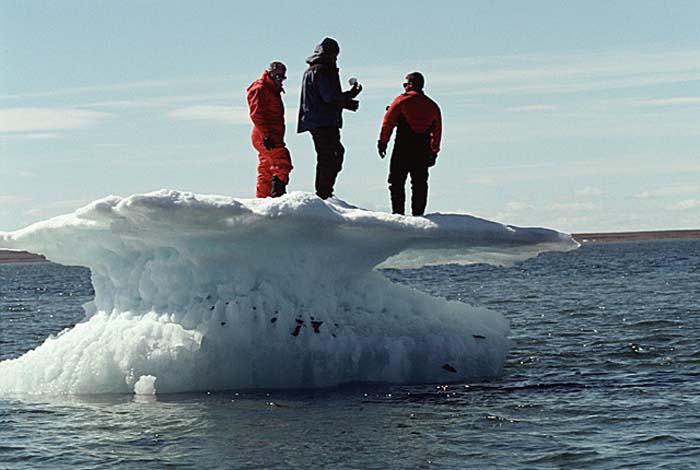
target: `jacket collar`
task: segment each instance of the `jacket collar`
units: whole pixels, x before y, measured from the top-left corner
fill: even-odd
[[[277,85],[268,72],[269,71],[264,71],[262,75],[261,79],[264,85],[264,86],[269,87],[277,91],[284,93],[285,91],[283,87]]]

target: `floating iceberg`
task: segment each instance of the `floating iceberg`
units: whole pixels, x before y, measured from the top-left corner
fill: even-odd
[[[322,200],[311,194],[296,192],[277,199],[237,199],[164,190],[148,194],[104,198],[76,211],[9,233],[0,232],[0,247],[33,251],[62,264],[89,266],[95,290],[95,301],[86,306],[87,318],[18,358],[0,362],[0,393],[161,393],[222,389],[326,387],[348,382],[424,383],[454,381],[499,374],[510,346],[508,321],[497,312],[431,296],[387,280],[375,267],[418,267],[431,264],[485,262],[504,264],[550,250],[570,250],[577,246],[570,236],[552,230],[508,226],[465,215],[430,214],[424,217],[407,217],[363,210],[336,199]]]

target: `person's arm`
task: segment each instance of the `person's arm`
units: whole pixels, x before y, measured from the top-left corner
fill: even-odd
[[[319,92],[323,101],[329,104],[338,104],[347,107],[349,102],[355,98],[360,93],[362,89],[361,85],[357,84],[353,86],[350,90],[343,92],[340,85],[340,81],[338,75],[322,71],[320,71],[318,76]]]
[[[439,153],[440,149],[442,132],[442,125],[441,112],[438,106],[436,104],[436,114],[433,122],[430,129],[431,145],[431,151],[435,154]]]
[[[249,115],[255,127],[265,136],[270,136],[270,128],[268,120],[264,110],[266,106],[266,102],[264,97],[264,93],[260,87],[253,87],[248,93],[247,97],[249,108]]]
[[[398,121],[401,111],[400,107],[401,97],[398,97],[388,108],[383,119],[379,139],[379,144],[385,145],[389,142],[392,132]]]

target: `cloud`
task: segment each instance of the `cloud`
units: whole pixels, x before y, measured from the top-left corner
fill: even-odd
[[[492,95],[535,93],[574,93],[644,87],[700,80],[700,72],[697,59],[699,51],[695,50],[640,52],[625,50],[619,50],[606,53],[547,55],[509,55],[475,58],[459,58],[426,63],[426,72],[430,72],[432,88],[439,87],[456,95]]]
[[[13,206],[17,206],[31,201],[31,199],[26,197],[11,195],[0,195],[0,207],[5,208]]]
[[[507,108],[506,111],[516,113],[544,112],[553,111],[557,109],[555,106],[545,105],[528,105],[526,106],[522,106]]]
[[[691,210],[700,209],[700,199],[688,199],[686,200],[680,201],[668,207],[669,210],[678,211],[684,211]]]
[[[112,115],[108,113],[74,108],[7,108],[0,110],[0,132],[7,133],[15,132],[19,133],[24,132],[49,131],[88,128]]]
[[[580,189],[574,190],[574,194],[578,196],[599,196],[605,194],[605,192],[599,188],[588,186],[585,187]]]
[[[533,207],[528,204],[523,202],[511,201],[512,202],[508,202],[506,206],[509,211],[521,211],[525,210],[530,209]]]
[[[0,203],[7,204],[13,203],[19,200],[19,198],[15,196],[0,195]]]
[[[590,211],[595,210],[596,206],[592,203],[588,202],[571,202],[569,203],[555,203],[548,206],[549,209],[554,210],[580,211]]]
[[[168,117],[181,120],[197,120],[210,121],[231,124],[251,124],[248,115],[248,111],[245,107],[239,106],[203,105],[195,105],[174,110],[168,113]]]
[[[700,105],[700,97],[672,97],[674,98],[651,99],[638,101],[638,103],[642,105],[663,106],[696,106]]]
[[[160,90],[175,87],[186,85],[195,85],[200,87],[226,81],[232,79],[232,76],[219,76],[217,77],[202,77],[191,79],[176,79],[148,80],[124,82],[89,86],[72,87],[43,91],[0,95],[0,100],[57,97],[74,95],[97,94],[103,95],[109,92],[130,92],[138,90],[156,89]]]
[[[65,213],[73,211],[78,208],[85,206],[88,202],[87,200],[79,199],[75,199],[71,200],[62,200],[45,203],[40,206],[29,209],[24,212],[24,214],[34,217],[41,217],[52,216],[61,213]]]
[[[62,135],[57,133],[30,133],[28,134],[22,134],[19,138],[30,140],[40,140],[57,139],[62,137]]]
[[[672,186],[661,187],[650,191],[645,191],[634,195],[635,198],[640,199],[649,199],[653,198],[674,196],[686,194],[700,193],[700,185],[674,185]]]

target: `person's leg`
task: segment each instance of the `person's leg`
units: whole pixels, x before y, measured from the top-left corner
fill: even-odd
[[[390,171],[388,179],[392,208],[392,213],[397,214],[405,214],[405,185],[408,172],[404,165],[401,164],[401,160],[399,156],[393,153],[390,163]]]
[[[328,127],[324,127],[311,130],[315,148],[317,155],[316,178],[315,184],[316,194],[323,199],[332,196],[337,174],[341,171],[344,155],[344,148],[340,142],[340,134],[338,128]]]
[[[428,166],[422,162],[421,163],[414,165],[410,172],[411,178],[411,182],[412,196],[411,200],[412,204],[412,215],[417,216],[423,215],[427,203],[428,179]]]
[[[269,167],[272,178],[271,197],[278,197],[286,193],[286,186],[289,182],[289,175],[293,167],[291,163],[291,157],[287,147],[278,147],[271,150],[269,154],[270,167]]]
[[[262,198],[269,197],[271,194],[272,174],[268,157],[266,152],[261,151],[258,155],[259,160],[256,190],[256,198]]]

